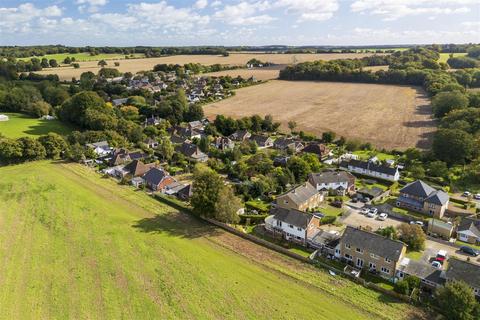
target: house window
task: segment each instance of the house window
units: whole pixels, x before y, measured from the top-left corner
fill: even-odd
[[[302,231],[302,228],[298,227],[297,228],[298,231]]]
[[[370,256],[371,258],[375,259],[379,259],[379,256],[375,254],[371,253]]]
[[[350,244],[345,244],[345,248],[350,249],[351,248]]]
[[[358,268],[362,268],[363,267],[363,263],[364,261],[362,259],[358,258],[357,259],[356,265]]]
[[[356,252],[363,254],[364,251],[362,249],[357,247],[356,250]]]
[[[346,259],[351,261],[353,258],[351,255],[347,254],[344,255]]]
[[[299,240],[301,240],[303,239],[299,236],[297,236],[295,237]]]
[[[293,229],[294,227],[294,226],[290,224],[289,227]]]
[[[390,270],[388,268],[382,267],[381,270],[381,272],[388,274],[390,274]]]
[[[385,258],[385,262],[390,263],[392,262],[389,258]]]
[[[374,270],[375,272],[376,268],[376,265],[374,263],[370,262],[369,264],[369,268],[370,270]]]
[[[277,221],[277,226],[281,227],[282,226],[282,222],[278,220]]]

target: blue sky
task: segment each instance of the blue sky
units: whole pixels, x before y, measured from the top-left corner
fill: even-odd
[[[141,45],[163,46],[198,45],[264,45],[275,44],[298,45],[364,45],[389,44],[457,43],[480,42],[480,0],[263,0],[245,0],[241,1],[221,0],[163,0],[158,1],[110,0],[38,0],[24,1],[0,0],[0,45],[62,44],[75,46],[94,45],[126,46]]]

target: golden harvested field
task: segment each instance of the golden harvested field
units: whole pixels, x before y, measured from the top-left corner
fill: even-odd
[[[204,106],[205,113],[209,118],[213,118],[218,114],[222,114],[236,118],[257,114],[262,115],[271,114],[275,120],[282,123],[282,129],[288,131],[287,125],[290,120],[297,121],[298,129],[318,135],[329,130],[334,131],[338,136],[370,142],[378,148],[395,149],[403,150],[410,147],[429,148],[431,144],[431,138],[436,126],[431,114],[431,108],[430,103],[423,90],[416,87],[351,83],[315,82],[300,82],[273,80],[266,83],[237,90],[236,95],[231,98]]]
[[[276,54],[254,53],[232,53],[227,57],[211,55],[182,55],[154,58],[107,60],[107,67],[114,67],[114,62],[119,62],[120,66],[115,68],[122,72],[133,72],[151,70],[157,64],[174,64],[199,63],[205,65],[219,64],[228,65],[245,65],[250,59],[255,58],[265,62],[272,62],[278,64],[290,64],[308,61],[341,59],[348,58],[359,58],[373,54],[311,54]],[[96,61],[88,61],[84,62],[80,62],[80,68],[76,69],[69,67],[51,68],[36,72],[40,74],[58,74],[61,80],[69,80],[73,77],[79,78],[81,73],[89,71],[97,73],[99,69]]]

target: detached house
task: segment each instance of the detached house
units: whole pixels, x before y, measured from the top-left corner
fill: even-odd
[[[173,178],[169,176],[167,172],[161,169],[155,168],[151,168],[143,177],[144,182],[147,187],[154,191],[162,191],[169,185],[175,182]]]
[[[255,142],[259,148],[268,148],[273,146],[273,139],[267,136],[259,135],[252,135],[250,138],[250,140]]]
[[[235,145],[233,141],[227,137],[216,137],[213,142],[213,144],[216,148],[220,150],[224,150],[233,149]]]
[[[457,229],[457,236],[458,240],[472,244],[480,244],[480,220],[472,218],[467,217],[463,218]]]
[[[176,148],[176,151],[181,153],[185,155],[187,157],[195,161],[202,162],[206,162],[208,159],[208,155],[204,153],[200,150],[198,146],[192,143],[187,143],[185,142],[180,146]]]
[[[229,138],[235,141],[243,141],[247,140],[251,137],[251,133],[250,133],[246,130],[237,130],[237,131],[230,135]]]
[[[287,240],[299,243],[306,246],[307,236],[307,228],[313,216],[310,214],[294,209],[277,207],[270,210],[271,215],[265,218],[265,226],[266,230],[271,232],[275,235],[279,234]]]
[[[400,177],[400,173],[397,167],[392,167],[370,161],[351,160],[347,162],[345,161],[340,163],[340,168],[351,172],[372,177],[390,181],[398,181]]]
[[[319,193],[314,186],[308,182],[293,189],[282,195],[278,196],[275,202],[276,206],[286,208],[296,209],[297,210],[304,211],[318,207],[323,200],[324,199],[323,194]]]
[[[134,177],[138,177],[142,176],[148,171],[152,168],[156,166],[156,164],[155,163],[145,164],[141,161],[139,160],[135,160],[130,163],[124,167],[124,171],[125,170]]]
[[[91,148],[98,156],[105,156],[111,153],[112,150],[109,145],[107,141],[102,141],[94,143],[88,144],[87,143],[87,147]]]
[[[321,160],[327,158],[330,153],[330,150],[323,144],[317,143],[313,143],[308,145],[303,149],[303,152],[315,154]]]
[[[294,152],[295,153],[299,152],[305,147],[302,143],[291,138],[285,138],[283,137],[276,140],[275,140],[274,144],[274,148],[281,150],[290,150]]]
[[[398,267],[406,253],[406,246],[403,242],[395,240],[367,231],[347,226],[343,235],[340,241],[339,251],[341,258],[359,269],[366,269],[372,272],[378,272],[380,276],[389,279],[393,281]]]
[[[395,202],[397,206],[426,214],[438,218],[442,218],[448,206],[449,200],[448,194],[441,190],[437,190],[420,180],[408,184],[400,190],[400,194]]]
[[[353,193],[355,190],[355,177],[351,173],[343,171],[326,171],[318,173],[311,173],[308,177],[308,181],[315,187],[317,191],[325,193],[333,193],[336,195],[342,196],[348,193]]]

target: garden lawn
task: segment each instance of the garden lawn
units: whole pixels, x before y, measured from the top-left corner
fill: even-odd
[[[395,160],[395,156],[393,155],[381,152],[364,150],[357,150],[359,151],[354,151],[353,154],[358,156],[362,160],[367,160],[375,156],[381,161],[391,160]]]
[[[51,132],[57,133],[63,135],[69,134],[72,130],[72,128],[58,120],[42,120],[38,118],[33,118],[27,115],[18,113],[6,113],[0,112],[0,113],[9,116],[9,121],[0,121],[0,134],[1,134],[9,138],[18,138],[27,136],[34,137],[47,134]]]
[[[229,319],[426,319],[425,314],[416,308],[360,286],[341,277],[330,277],[328,273],[284,256],[213,227],[163,204],[142,192],[101,177],[90,169],[76,164],[54,164],[47,162],[35,162],[26,164],[0,168],[0,308],[3,318],[12,319]]]

